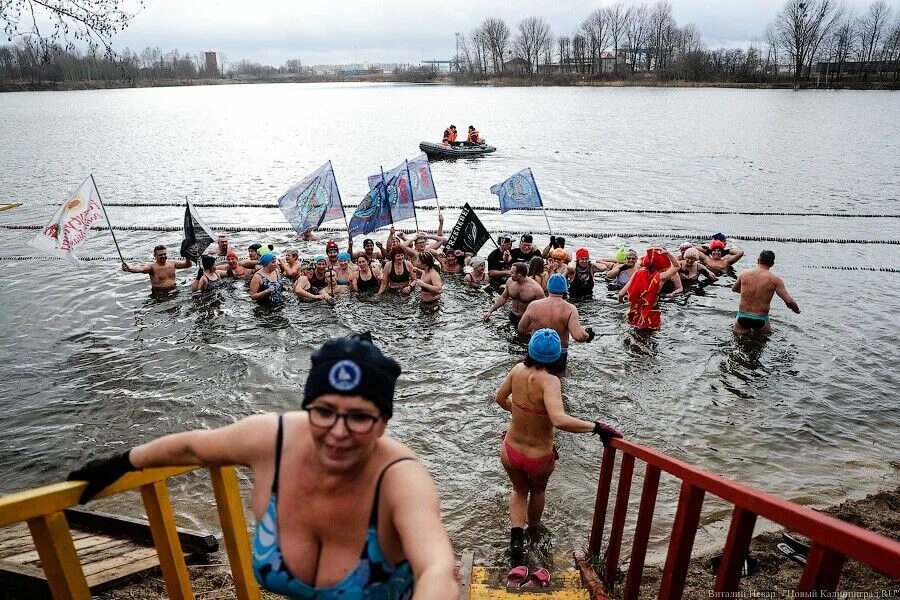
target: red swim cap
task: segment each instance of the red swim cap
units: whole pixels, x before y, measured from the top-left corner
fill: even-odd
[[[234,258],[236,261],[238,258],[237,254],[233,251],[230,251],[226,253],[226,260]]]
[[[725,244],[723,241],[716,239],[717,240],[712,240],[709,245],[710,252],[711,251],[716,249],[723,250],[725,249]]]
[[[587,258],[589,257],[589,252],[587,249],[583,248],[579,248],[575,253],[576,259]]]

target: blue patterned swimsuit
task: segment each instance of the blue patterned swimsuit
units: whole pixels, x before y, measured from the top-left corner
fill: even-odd
[[[284,284],[281,278],[274,281],[270,280],[261,273],[259,275],[261,281],[260,288],[260,292],[270,287],[272,287],[274,291],[268,296],[267,302],[272,305],[281,304],[284,300],[283,294]]]
[[[404,560],[393,566],[385,557],[378,541],[377,523],[380,487],[385,471],[395,463],[413,458],[401,458],[388,464],[379,475],[375,489],[374,499],[366,538],[357,567],[336,585],[326,588],[315,588],[295,577],[283,562],[278,536],[277,517],[277,492],[283,436],[283,417],[279,416],[275,461],[276,466],[271,498],[263,516],[257,525],[252,545],[254,575],[263,588],[296,600],[409,600],[413,593],[413,575],[408,561]]]

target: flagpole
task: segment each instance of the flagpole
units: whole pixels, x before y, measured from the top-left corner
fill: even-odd
[[[383,166],[380,166],[381,174],[382,178],[382,182],[388,203],[388,213],[390,217],[392,226],[394,225],[393,212],[391,209],[389,201],[389,197],[387,194],[386,180],[384,175]]]
[[[441,208],[439,202],[435,184],[433,174],[430,167],[430,160],[429,162],[426,155],[426,163],[428,168],[428,172],[431,180],[432,189],[434,190],[435,194],[435,199],[438,212],[440,217],[441,213]]]
[[[113,228],[108,216],[107,212],[98,188],[94,179],[93,174],[90,174],[93,186],[98,195],[98,199],[99,201],[105,217],[117,251],[123,264],[126,264],[115,236]]]
[[[346,214],[346,211],[343,206],[338,186],[331,161],[329,159],[328,163],[331,168],[332,176],[338,196],[338,199],[341,206],[343,216],[345,221],[345,225],[347,229],[348,233],[348,241],[352,241],[352,235],[350,234],[349,225]]]
[[[539,200],[546,222],[547,222],[549,234],[552,236],[553,234],[552,230],[546,210],[545,206],[543,204],[542,198],[532,172],[530,168],[528,170],[531,177],[534,188]]]
[[[417,218],[417,214],[416,210],[414,192],[411,180],[411,177],[408,166],[408,161],[405,160],[406,167],[407,173],[407,180],[409,187],[410,194],[413,205],[414,213],[414,217],[416,226],[416,230],[419,231],[419,226]]]

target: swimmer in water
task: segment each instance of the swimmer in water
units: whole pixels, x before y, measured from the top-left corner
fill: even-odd
[[[539,329],[549,328],[557,333],[561,342],[561,355],[559,359],[561,369],[565,369],[570,337],[576,341],[587,343],[591,342],[595,336],[593,329],[589,327],[585,328],[581,325],[577,308],[562,297],[568,292],[568,285],[565,277],[559,274],[554,274],[549,278],[547,289],[548,294],[547,298],[537,300],[529,304],[517,326],[519,334],[530,334]]]
[[[612,280],[615,285],[621,287],[625,286],[629,281],[636,270],[638,256],[635,250],[629,249],[626,254],[624,263],[618,263],[606,272],[606,277]]]
[[[509,320],[516,327],[530,304],[544,298],[544,291],[539,284],[527,276],[527,268],[523,262],[512,264],[512,274],[508,280],[502,293],[483,317],[483,321],[488,321],[496,310],[511,300],[512,304],[510,309]]]
[[[245,268],[240,263],[237,254],[231,249],[226,256],[226,263],[223,265],[216,265],[216,269],[221,277],[226,278],[241,279],[249,282],[256,270]]]
[[[733,329],[734,334],[741,335],[755,331],[767,334],[771,332],[769,321],[769,311],[772,298],[776,294],[784,301],[786,306],[796,313],[800,314],[800,307],[787,291],[783,280],[769,271],[775,262],[775,254],[769,250],[764,250],[759,255],[757,267],[741,272],[732,288],[734,292],[740,293],[740,303]]]
[[[554,429],[574,433],[590,433],[599,435],[603,444],[608,445],[610,438],[621,438],[622,434],[610,426],[600,422],[585,421],[568,415],[563,404],[559,374],[562,369],[559,363],[562,353],[560,337],[554,329],[543,328],[534,332],[528,345],[528,353],[524,361],[515,365],[506,377],[496,393],[495,400],[502,409],[511,413],[511,422],[504,435],[500,450],[500,460],[510,479],[513,489],[509,502],[509,510],[511,526],[510,545],[512,567],[523,564],[524,556],[524,529],[526,525],[534,527],[540,524],[545,505],[545,491],[550,476],[554,470],[557,458]]]
[[[334,272],[327,269],[327,258],[323,255],[316,255],[313,259],[313,268],[311,272],[300,276],[294,285],[293,289],[300,299],[313,301],[320,300],[330,303],[334,303],[332,291],[334,287]]]
[[[348,244],[348,252],[352,255],[354,262],[360,255],[365,255],[367,258],[370,265],[377,261],[381,261],[383,257],[381,250],[375,248],[375,242],[370,238],[364,238],[362,246],[363,246],[362,250],[353,251],[353,242],[351,238]],[[378,245],[381,246],[380,242]]]
[[[205,250],[204,254],[214,256],[216,264],[225,264],[227,254],[229,251],[229,244],[228,235],[222,234],[218,236],[217,241],[213,243]]]
[[[123,261],[121,266],[123,272],[148,274],[150,278],[151,291],[155,293],[165,293],[170,292],[176,288],[176,282],[175,275],[176,269],[185,269],[193,266],[190,259],[168,261],[166,245],[158,245],[153,250],[154,262],[133,268]]]
[[[542,289],[546,291],[546,285],[550,275],[546,268],[545,261],[542,257],[534,256],[529,262],[527,275],[540,285]]]
[[[565,250],[557,248],[558,249],[551,250],[547,259],[547,268],[548,276],[557,273],[565,276],[568,270],[569,256]]]
[[[679,267],[678,258],[661,248],[649,248],[641,261],[641,265],[627,283],[618,293],[619,302],[625,302],[626,295],[630,304],[630,308],[626,316],[630,324],[638,329],[658,330],[661,326],[661,313],[656,304],[666,282],[677,277]]]
[[[426,252],[421,255],[420,260],[423,268],[421,276],[415,279],[413,285],[421,289],[420,298],[423,305],[435,306],[439,301],[442,290],[443,283],[439,272],[435,267],[435,257],[431,254]]]
[[[469,260],[469,264],[472,268],[472,272],[466,274],[464,280],[467,286],[475,288],[480,288],[489,284],[490,280],[486,270],[486,260],[480,257],[473,257]]]
[[[223,278],[219,274],[215,267],[216,263],[216,257],[211,255],[202,255],[200,258],[202,266],[195,280],[191,285],[191,290],[194,292],[211,291],[219,288],[225,283]]]
[[[386,266],[380,289],[378,293],[381,294],[388,290],[392,290],[407,296],[415,285],[416,274],[415,270],[410,261],[406,260],[406,249],[400,245],[395,245],[391,250],[389,254],[390,263]]]
[[[602,273],[607,270],[605,262],[600,261],[591,261],[589,251],[584,248],[579,248],[576,252],[576,262],[574,267],[568,267],[566,275],[569,283],[569,293],[570,297],[582,297],[591,295],[593,291],[595,273]]]
[[[284,297],[284,285],[278,270],[276,257],[274,253],[266,253],[261,256],[259,260],[260,270],[256,272],[251,280],[249,289],[250,297],[255,301],[261,304],[273,305],[279,305],[283,303]]]
[[[381,285],[381,270],[374,267],[367,254],[361,252],[356,259],[357,269],[351,284],[351,290],[355,292],[365,293],[366,292],[377,292]],[[376,260],[375,265],[378,264]]]
[[[352,282],[355,277],[355,270],[350,263],[351,259],[351,254],[342,251],[338,256],[338,266],[334,271],[335,282],[334,290],[336,294],[350,290]]]
[[[284,276],[294,280],[300,276],[302,270],[298,251],[295,249],[288,249],[283,254],[283,258],[279,258],[279,266]]]
[[[696,249],[692,247],[685,250],[683,254],[683,258],[680,262],[679,274],[683,288],[686,288],[698,284],[699,280],[701,274],[705,276],[710,283],[714,283],[718,279],[701,261],[701,253]]]
[[[338,255],[341,254],[337,243],[332,240],[329,240],[326,245],[326,258],[327,266],[331,269],[337,269],[339,265],[338,264]]]
[[[466,260],[472,255],[445,245],[442,252],[434,250],[427,251],[432,254],[440,263],[442,271],[447,274],[455,274],[463,272]]]
[[[701,254],[701,260],[705,266],[717,275],[720,275],[724,273],[743,257],[744,252],[738,248],[733,248],[726,250],[725,242],[720,239],[714,239],[709,244],[709,249],[708,254]],[[702,252],[704,250],[702,246],[696,248]]]

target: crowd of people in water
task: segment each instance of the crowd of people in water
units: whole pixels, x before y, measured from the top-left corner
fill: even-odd
[[[579,323],[577,308],[567,300],[591,296],[598,282],[618,291],[619,302],[628,303],[627,321],[636,328],[652,330],[661,328],[660,298],[681,295],[733,272],[733,266],[744,256],[742,250],[728,243],[724,234],[717,234],[706,244],[683,242],[675,253],[656,247],[648,248],[641,257],[636,250],[622,247],[609,256],[592,257],[588,248],[578,248],[572,255],[564,238],[551,235],[546,246],[539,248],[530,234],[523,234],[514,248],[513,235],[499,234],[493,250],[484,258],[451,247],[443,233],[443,216],[435,234],[406,235],[391,228],[384,243],[365,237],[360,248],[355,250],[352,238],[343,251],[336,241],[327,240],[324,253],[302,258],[295,248],[276,253],[272,244],[252,243],[241,258],[223,234],[200,257],[200,268],[190,288],[197,293],[215,291],[231,280],[248,281],[249,297],[260,305],[279,306],[290,293],[303,302],[334,303],[337,296],[348,294],[397,294],[407,296],[418,290],[423,309],[437,310],[446,277],[457,277],[469,288],[490,288],[501,292],[483,316],[486,321],[499,309],[509,303],[509,320],[523,334],[548,326],[560,334],[564,351],[571,340],[590,342],[594,334]],[[769,304],[776,293],[792,311],[800,312],[797,304],[786,291],[783,281],[769,270],[774,264],[774,252],[762,251],[755,267],[738,275],[731,289],[742,294],[733,329],[738,334],[759,330],[769,332]],[[136,268],[122,262],[123,271],[148,274],[153,292],[162,295],[176,290],[176,270],[193,267],[191,259],[169,260],[165,245],[154,248],[154,261]]]

